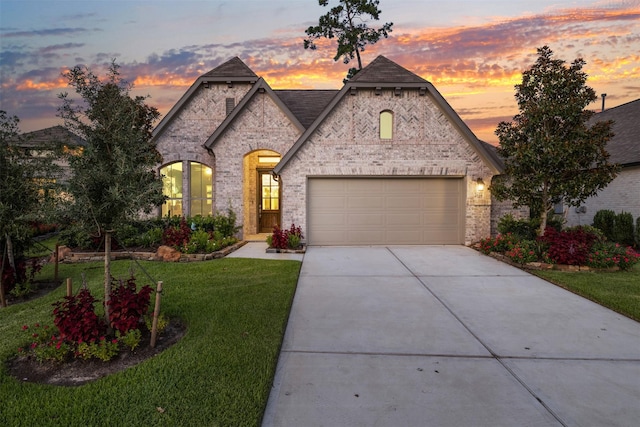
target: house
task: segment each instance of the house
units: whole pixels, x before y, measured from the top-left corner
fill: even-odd
[[[614,136],[607,144],[607,150],[610,155],[610,161],[620,165],[621,169],[615,179],[595,196],[588,199],[579,207],[569,207],[567,213],[567,226],[584,225],[592,225],[595,213],[601,210],[611,210],[617,213],[624,212],[632,213],[634,219],[640,217],[640,99],[603,111],[593,116],[592,122],[614,120],[613,128]]]
[[[231,208],[242,222],[244,237],[271,231],[274,225],[286,228],[293,224],[302,228],[307,243],[313,245],[470,244],[490,234],[491,197],[484,184],[501,171],[499,162],[475,136],[432,84],[383,56],[379,56],[339,90],[274,90],[237,57],[200,76],[156,127],[152,137],[164,159],[159,171],[164,177],[167,200],[161,215],[206,215]]]
[[[86,143],[82,138],[74,134],[61,125],[51,127],[22,134],[20,138],[16,140],[16,144],[21,148],[29,152],[33,156],[39,157],[54,156],[53,163],[59,167],[59,176],[50,178],[63,182],[69,179],[71,172],[68,162],[64,158],[57,155],[63,153],[76,153],[81,152]]]

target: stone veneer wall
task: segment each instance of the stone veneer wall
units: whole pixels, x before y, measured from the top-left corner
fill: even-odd
[[[356,96],[347,94],[298,152],[282,172],[283,200],[283,227],[294,223],[306,230],[307,176],[384,176],[465,177],[467,185],[465,228],[465,244],[470,244],[490,234],[491,199],[488,190],[476,192],[475,179],[482,178],[486,184],[490,181],[492,173],[472,147],[428,95],[421,96],[417,90],[404,90],[397,97],[392,90],[384,90],[377,96],[374,90],[358,89]],[[381,140],[379,136],[379,113],[384,110],[391,110],[394,115],[393,139]]]

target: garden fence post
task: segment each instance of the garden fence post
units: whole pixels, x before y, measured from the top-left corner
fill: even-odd
[[[157,328],[158,318],[160,310],[160,305],[162,289],[163,282],[158,280],[157,286],[155,304],[153,315],[152,328],[151,332],[150,347],[155,348],[157,333]]]
[[[73,295],[72,290],[72,280],[71,278],[67,278],[66,281],[66,296],[70,297]]]
[[[58,279],[59,265],[59,245],[57,242],[55,246],[54,259],[54,281],[58,282],[57,281]]]

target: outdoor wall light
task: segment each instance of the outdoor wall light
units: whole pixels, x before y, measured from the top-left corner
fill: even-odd
[[[483,191],[485,188],[485,184],[482,178],[477,178],[476,183],[476,187],[477,191]]]

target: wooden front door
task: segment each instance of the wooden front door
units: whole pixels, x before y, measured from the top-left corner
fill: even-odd
[[[258,233],[272,233],[274,225],[280,226],[280,185],[274,178],[270,170],[259,170],[258,175]]]

